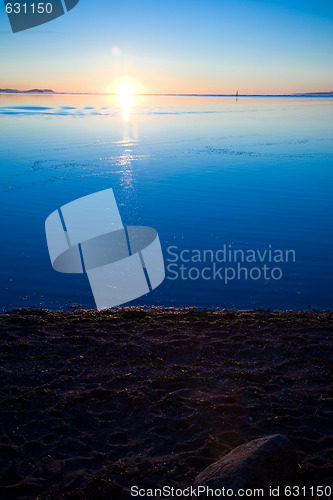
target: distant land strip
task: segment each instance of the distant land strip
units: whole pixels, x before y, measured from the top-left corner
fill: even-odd
[[[333,91],[328,92],[313,92],[303,93],[281,94],[222,94],[183,93],[134,93],[134,95],[145,96],[162,96],[195,97],[264,97],[333,97]],[[26,90],[8,89],[10,88],[2,89],[0,87],[0,93],[7,94],[45,94],[68,95],[117,95],[119,93],[113,93],[73,92],[59,92],[49,89],[37,89]]]

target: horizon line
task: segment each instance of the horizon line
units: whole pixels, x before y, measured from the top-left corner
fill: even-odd
[[[132,96],[158,96],[200,97],[231,97],[235,98],[244,97],[278,97],[301,96],[310,96],[314,95],[323,96],[333,95],[333,91],[315,91],[311,92],[298,92],[277,94],[267,93],[245,93],[241,94],[235,93],[171,93],[133,93]],[[2,89],[0,87],[0,94],[38,94],[43,95],[47,94],[52,95],[88,95],[111,96],[117,96],[122,95],[116,92],[108,93],[110,92],[67,92],[55,91],[51,89],[40,89],[38,88],[26,90],[19,90],[10,88]]]

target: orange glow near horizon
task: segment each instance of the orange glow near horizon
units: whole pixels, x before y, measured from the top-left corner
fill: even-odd
[[[146,73],[135,67],[132,72],[136,74],[136,78],[127,77],[111,79],[102,74],[96,73],[92,76],[84,74],[80,78],[76,75],[66,81],[62,79],[60,74],[51,81],[49,76],[43,75],[39,78],[27,79],[22,80],[14,79],[3,80],[1,87],[22,90],[37,88],[48,88],[61,93],[88,93],[111,94],[119,96],[134,96],[144,94],[201,94],[212,95],[227,94],[234,95],[238,88],[240,94],[260,95],[275,94],[275,95],[324,91],[332,91],[330,86],[322,84],[315,84],[306,79],[299,86],[291,75],[280,75],[280,79],[266,78],[258,83],[257,78],[241,75],[236,79],[224,76],[223,80],[216,85],[216,79],[210,78],[205,78],[201,75],[190,79],[181,75],[151,74],[151,72]]]

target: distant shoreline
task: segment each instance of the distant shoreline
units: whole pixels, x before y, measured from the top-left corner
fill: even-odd
[[[132,94],[138,96],[154,96],[177,97],[211,97],[252,98],[264,97],[269,98],[294,97],[333,97],[333,91],[329,92],[298,93],[288,94],[238,94],[240,95],[232,94],[214,94],[206,93],[208,94],[194,93],[138,93]],[[49,89],[36,89],[23,91],[14,89],[0,89],[0,94],[39,95],[75,95],[108,96],[115,96],[120,94],[115,93],[71,92],[60,92]]]

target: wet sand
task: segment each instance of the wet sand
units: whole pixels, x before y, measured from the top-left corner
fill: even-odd
[[[248,312],[151,309],[147,310],[123,308],[118,310],[101,312],[89,311],[55,312],[25,309],[0,315],[1,353],[0,367],[1,391],[0,499],[130,499],[129,489],[133,485],[155,488],[166,484],[179,487],[189,486],[200,471],[239,444],[268,434],[281,433],[288,436],[296,448],[301,466],[300,483],[308,485],[333,484],[333,427],[332,346],[333,312],[268,312],[259,310]]]

